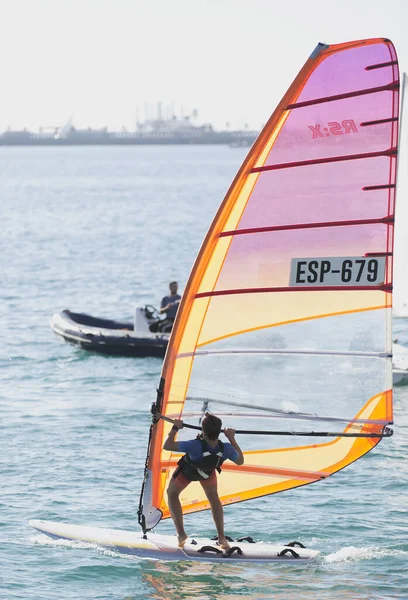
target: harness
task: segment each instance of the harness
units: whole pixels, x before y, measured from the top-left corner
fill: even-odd
[[[181,472],[184,477],[191,481],[198,481],[208,479],[216,469],[219,472],[221,472],[221,466],[224,461],[223,457],[224,443],[218,440],[218,451],[215,453],[211,453],[205,440],[199,439],[202,447],[202,458],[198,461],[192,461],[188,454],[184,455],[178,462],[178,466],[175,471],[173,477],[174,479]]]

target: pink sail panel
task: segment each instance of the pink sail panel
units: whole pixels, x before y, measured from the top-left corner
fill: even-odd
[[[399,115],[394,110],[394,101],[395,85],[388,90],[358,97],[346,98],[335,101],[292,109],[279,136],[264,165],[277,167],[287,164],[293,165],[297,162],[348,157],[369,154],[381,155],[392,148],[392,127],[395,121],[387,121]],[[364,125],[373,121],[373,125]]]
[[[389,203],[390,189],[394,197],[395,182],[388,183],[390,175],[390,161],[388,157],[378,157],[363,161],[348,161],[324,164],[324,169],[320,164],[290,170],[290,178],[286,169],[260,173],[248,203],[237,228],[241,230],[259,227],[276,227],[294,224],[327,223],[335,221],[360,221],[368,218],[381,219],[389,214]],[[228,235],[227,231],[221,235]]]
[[[306,85],[294,104],[318,99],[386,86],[393,82],[398,80],[398,68],[395,50],[391,44],[385,44],[381,42],[365,45],[360,45],[338,52],[328,53],[317,69],[311,74]]]
[[[279,287],[287,287],[289,282],[291,263],[292,258],[310,257],[363,256],[368,253],[375,254],[387,252],[387,242],[388,226],[384,224],[371,224],[367,225],[305,229],[296,229],[255,233],[234,236],[221,272],[214,290],[228,290]]]

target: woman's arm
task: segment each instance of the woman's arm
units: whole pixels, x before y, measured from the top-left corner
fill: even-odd
[[[166,441],[164,444],[163,449],[167,451],[179,451],[179,444],[175,440],[175,438],[179,430],[179,429],[183,428],[183,420],[175,420],[172,428],[170,431]]]
[[[239,466],[244,464],[244,456],[240,448],[235,439],[235,429],[231,428],[226,428],[225,430],[224,428],[224,433],[227,438],[233,447],[237,452],[238,456],[237,460],[233,461],[235,464],[239,465]]]

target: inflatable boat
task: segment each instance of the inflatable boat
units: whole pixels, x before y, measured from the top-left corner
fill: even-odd
[[[67,309],[53,315],[50,322],[50,326],[57,335],[63,337],[65,341],[75,344],[86,350],[111,355],[142,357],[152,356],[162,358],[165,354],[172,325],[166,320],[161,319],[159,313],[153,306],[148,305],[143,307],[136,307],[135,311],[134,322],[117,321],[105,318],[94,317],[87,314],[73,312]]]
[[[408,385],[408,348],[399,344],[394,341],[393,344],[393,385]]]

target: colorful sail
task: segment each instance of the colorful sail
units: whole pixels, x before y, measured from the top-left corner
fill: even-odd
[[[191,273],[166,355],[155,409],[168,420],[158,419],[152,426],[138,520],[147,531],[169,515],[166,490],[180,456],[161,449],[175,417],[197,426],[206,409],[222,417],[224,425],[253,433],[238,438],[246,456],[243,467],[226,462],[218,479],[218,492],[224,505],[264,496],[324,479],[369,452],[389,430],[385,427],[392,422],[391,312],[394,208],[398,137],[399,74],[395,49],[389,40],[381,38],[334,45],[319,44],[303,67],[258,138],[232,184],[208,232]],[[210,507],[199,483],[190,483],[180,498],[185,514]],[[192,439],[191,430],[182,429],[177,439]],[[322,443],[318,436],[333,435],[333,439]],[[302,436],[314,433],[317,439]]]

